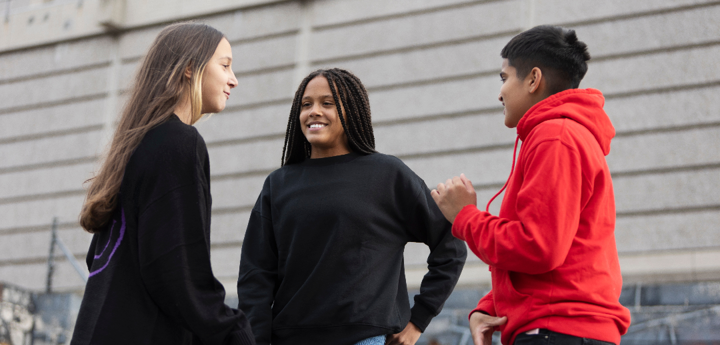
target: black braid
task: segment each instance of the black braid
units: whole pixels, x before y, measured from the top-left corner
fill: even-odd
[[[354,152],[367,155],[376,152],[368,94],[360,79],[350,72],[342,69],[334,68],[326,70],[321,69],[311,73],[300,84],[295,94],[288,121],[282,157],[282,165],[301,162],[310,157],[311,146],[303,134],[299,122],[302,101],[302,97],[309,81],[322,74],[328,81],[339,116],[344,108],[347,121],[340,115],[340,121],[347,136],[350,149]]]

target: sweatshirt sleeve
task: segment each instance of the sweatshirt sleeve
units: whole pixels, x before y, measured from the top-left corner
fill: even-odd
[[[251,214],[243,242],[237,288],[239,303],[238,308],[247,314],[258,344],[270,344],[272,331],[272,307],[277,286],[278,272],[278,255],[270,213],[270,205],[267,188],[264,188]]]
[[[467,242],[470,249],[483,261],[489,265],[505,270],[530,274],[539,274],[548,272],[560,266],[566,259],[579,225],[582,189],[582,172],[579,156],[576,150],[559,140],[551,140],[540,143],[527,154],[523,169],[524,179],[517,195],[516,204],[510,206],[515,208],[518,220],[504,219],[479,210],[473,205],[465,206],[457,216],[453,225],[453,234],[458,238]]]
[[[166,316],[190,331],[205,344],[254,344],[252,333],[248,321],[243,313],[224,304],[225,292],[223,286],[214,276],[211,268],[209,235],[210,215],[209,186],[207,182],[208,162],[205,158],[200,163],[197,155],[167,153],[163,160],[172,171],[149,171],[146,188],[151,189],[170,179],[183,182],[168,190],[164,189],[153,192],[157,197],[141,207],[138,218],[138,253],[143,284],[153,301]],[[206,150],[199,153],[201,159],[207,157]],[[199,150],[206,148],[203,142]],[[174,174],[170,178],[165,174]]]
[[[475,309],[470,312],[469,316],[476,312],[480,312],[496,317],[497,315],[494,305],[493,294],[492,290],[485,295],[485,296],[481,298],[477,305]]]
[[[420,179],[421,186],[420,191],[414,201],[413,216],[408,227],[413,241],[423,242],[431,248],[427,261],[429,271],[423,278],[420,288],[420,293],[413,298],[415,302],[411,310],[411,322],[417,326],[423,332],[433,318],[439,314],[445,302],[452,292],[458,280],[463,268],[467,254],[466,246],[460,241],[453,237],[451,231],[451,225],[444,217],[432,198],[429,190]]]

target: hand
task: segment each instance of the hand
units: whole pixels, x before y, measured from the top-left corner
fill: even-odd
[[[420,337],[421,333],[420,329],[411,322],[410,321],[402,332],[388,336],[386,340],[386,345],[414,345]]]
[[[492,345],[492,335],[495,331],[495,327],[505,324],[507,321],[507,317],[494,317],[478,312],[473,312],[470,318],[469,326],[474,344],[477,345]]]
[[[466,205],[477,205],[477,196],[470,180],[466,178],[464,174],[461,174],[460,177],[456,177],[447,180],[445,184],[442,183],[438,184],[437,189],[432,190],[431,194],[436,203],[443,214],[449,222],[453,223],[456,216]]]

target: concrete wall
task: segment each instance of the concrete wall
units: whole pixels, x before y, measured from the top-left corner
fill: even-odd
[[[378,150],[400,157],[431,186],[463,171],[475,182],[482,205],[503,185],[510,169],[515,131],[504,127],[501,105],[498,101],[500,50],[513,35],[540,23],[573,27],[588,45],[593,58],[582,87],[599,88],[607,97],[606,109],[618,132],[607,161],[613,173],[618,215],[616,233],[625,282],[720,280],[720,152],[720,98],[714,97],[720,89],[720,1],[683,0],[607,1],[573,0],[472,1],[468,0],[412,0],[220,1],[211,8],[197,8],[191,0],[176,1],[169,8],[165,2],[123,1],[111,12],[91,0],[84,0],[82,14],[77,14],[78,1],[36,1],[10,11],[0,39],[0,280],[33,289],[43,289],[52,217],[60,217],[59,235],[82,261],[91,238],[77,226],[77,216],[84,196],[81,182],[90,177],[110,133],[135,69],[155,35],[166,23],[192,17],[221,29],[231,41],[239,84],[225,110],[197,126],[207,141],[212,163],[213,221],[213,262],[215,273],[233,294],[243,236],[251,208],[268,173],[278,167],[291,98],[300,79],[315,68],[335,66],[353,70],[369,89]],[[410,244],[405,254],[410,286],[417,287],[425,270],[426,247]],[[475,287],[490,284],[486,265],[470,256],[460,286]],[[82,290],[83,284],[66,261],[59,257],[54,288],[69,291]],[[76,30],[62,35],[65,20],[51,21],[56,12],[74,20]],[[497,212],[499,200],[490,208]]]

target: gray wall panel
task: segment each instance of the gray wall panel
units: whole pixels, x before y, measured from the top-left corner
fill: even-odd
[[[0,264],[8,260],[14,260],[21,261],[24,259],[34,259],[42,261],[47,259],[50,244],[51,236],[50,232],[28,232],[26,233],[0,234]],[[76,227],[71,229],[62,229],[58,231],[58,236],[72,253],[78,255],[84,255],[87,251],[91,241],[92,235]],[[62,256],[62,252],[57,247],[54,254]]]
[[[613,172],[640,171],[646,170],[676,168],[691,166],[714,164],[720,164],[720,153],[717,149],[720,144],[720,126],[714,127],[649,134],[626,137],[620,137],[613,140],[611,153],[607,159],[609,166]]]
[[[501,107],[498,97],[500,84],[498,75],[490,77],[481,77],[466,79],[460,79],[401,88],[396,88],[374,91],[370,91],[369,95],[374,121],[385,121],[451,114],[463,112],[476,111],[482,109]]]
[[[93,131],[74,135],[67,135],[55,137],[50,137],[36,140],[8,143],[0,146],[0,157],[4,157],[0,162],[0,168],[16,167],[30,165],[73,159],[92,157],[99,153],[98,142],[99,144],[103,132],[97,131]]]
[[[44,108],[7,113],[0,115],[0,142],[4,139],[32,136],[36,137],[43,133],[63,131],[71,130],[76,128],[103,125],[105,101],[104,99],[95,99],[90,101],[76,102]]]
[[[716,82],[720,80],[720,71],[715,60],[707,57],[720,55],[720,46],[714,45],[706,47],[693,48],[685,50],[675,51],[594,62],[590,62],[587,75],[581,85],[583,87],[597,88],[607,94],[615,94],[642,90],[655,89]]]
[[[4,109],[25,106],[34,106],[40,103],[56,102],[79,97],[102,94],[107,91],[107,74],[105,68],[92,68],[94,69],[85,70],[70,74],[51,76],[44,78],[0,84],[0,94],[3,95],[3,103],[0,107],[0,112]]]
[[[701,5],[715,2],[712,0],[669,0],[635,1],[611,0],[602,1],[584,0],[542,0],[536,2],[534,20],[536,24],[545,23],[558,24],[584,22],[598,20],[605,20],[609,21],[618,17],[634,16],[650,12],[664,11],[686,6]]]
[[[209,148],[209,152],[211,161],[211,175],[222,175],[236,173],[244,173],[256,171],[271,171],[280,167],[281,158],[283,143],[282,139],[273,139],[239,144],[218,146]]]
[[[370,57],[364,59],[323,63],[317,67],[342,67],[355,73],[363,82],[367,88],[416,82],[446,77],[468,75],[483,73],[497,74],[499,80],[499,73],[501,62],[500,51],[513,35],[506,35],[501,37],[484,40],[476,40],[454,44]]]
[[[647,216],[621,217],[617,219],[616,228],[616,237],[618,249],[621,253],[631,253],[685,249],[708,248],[717,248],[720,244],[720,231],[717,231],[717,224],[720,224],[720,211],[691,212],[683,214],[672,213]]]
[[[251,211],[244,211],[228,213],[216,213],[212,215],[212,222],[211,243],[214,245],[228,243],[233,243],[242,242],[247,228]]]
[[[701,125],[708,123],[716,123],[720,121],[720,112],[715,109],[720,109],[720,87],[716,85],[711,87],[695,88],[684,90],[654,93],[629,97],[612,98],[607,100],[605,109],[618,132],[639,131],[657,128],[665,128],[683,126]]]
[[[380,126],[374,128],[376,139],[376,145],[379,151],[395,155],[417,154],[485,147],[507,144],[512,145],[516,136],[516,129],[509,129],[504,126],[504,115],[480,114],[460,117],[429,119],[427,121]]]
[[[93,163],[85,163],[66,166],[58,166],[45,169],[39,169],[27,171],[21,171],[10,173],[0,174],[0,188],[3,192],[1,200],[8,198],[67,192],[81,190],[83,182],[92,176],[93,171],[98,167]]]
[[[687,171],[659,174],[619,177],[613,179],[616,202],[617,213],[642,212],[657,210],[695,208],[720,205],[720,193],[717,193],[717,184],[719,169],[705,169],[694,171]]]
[[[61,222],[71,222],[77,220],[85,195],[72,195],[70,196],[61,197],[50,199],[44,199],[27,201],[5,204],[0,204],[0,218],[2,221],[0,229],[10,229],[22,227],[37,226],[49,226],[52,222],[54,217],[58,217]]]
[[[251,208],[255,203],[262,189],[262,186],[266,176],[252,176],[241,178],[226,179],[215,181],[211,184],[213,200],[213,205],[214,209],[231,208],[241,207],[246,208]]]
[[[2,54],[0,68],[0,81],[10,80],[31,77],[41,77],[46,74],[59,71],[82,68],[86,66],[106,63],[110,61],[109,48],[113,41],[107,37],[99,37],[79,41],[62,43],[39,48]]]
[[[329,1],[325,0],[316,2],[313,7],[313,13],[314,23],[316,26],[339,25],[344,23],[375,19],[376,17],[399,16],[406,15],[408,12],[427,11],[432,9],[460,4],[480,2],[476,0],[396,0],[392,1],[376,0],[351,0]]]
[[[208,143],[228,140],[246,138],[254,138],[272,135],[281,135],[284,137],[291,106],[291,100],[281,104],[257,107],[246,109],[235,110],[231,109],[212,116],[206,120],[200,122],[195,125]]]
[[[411,47],[419,45],[435,44],[451,40],[465,39],[482,35],[492,35],[522,29],[525,7],[520,5],[518,1],[499,1],[479,4],[471,7],[454,8],[388,20],[327,29],[313,33],[311,47],[323,47],[323,49],[310,49],[312,61],[320,60],[335,59],[356,55],[373,53]],[[493,16],[485,16],[484,13],[493,13]]]

